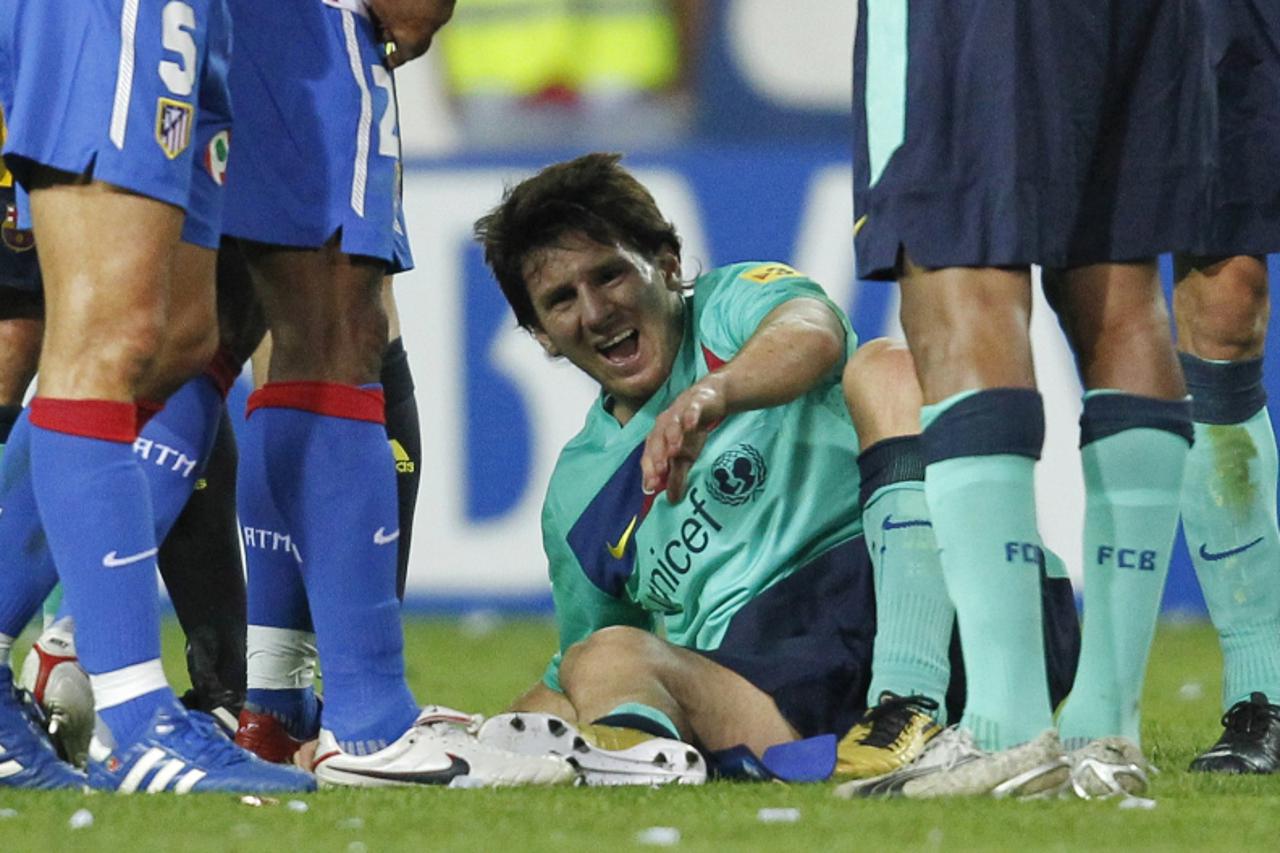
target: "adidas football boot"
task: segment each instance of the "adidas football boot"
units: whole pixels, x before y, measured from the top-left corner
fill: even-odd
[[[1211,748],[1193,760],[1190,766],[1191,771],[1233,774],[1270,774],[1280,769],[1280,706],[1270,704],[1266,695],[1260,692],[1253,692],[1249,699],[1236,703],[1222,716],[1223,734]]]
[[[35,789],[82,788],[86,781],[84,775],[59,759],[50,743],[23,707],[12,685],[12,674],[8,667],[0,667],[0,787],[30,788]]]
[[[376,787],[426,785],[444,785],[452,787],[485,787],[570,784],[578,780],[577,770],[563,758],[545,755],[519,755],[481,742],[476,736],[482,718],[439,706],[426,706],[403,736],[384,748],[365,755],[352,754],[343,750],[330,730],[321,729],[314,766],[317,779],[324,786]]]
[[[317,784],[311,776],[296,768],[268,763],[233,744],[207,715],[189,713],[178,709],[163,708],[156,711],[140,739],[124,747],[112,749],[95,738],[90,747],[88,774],[90,787],[127,794],[170,792],[178,794],[209,792],[264,794],[314,791]]]
[[[867,710],[859,722],[854,725],[837,746],[837,764],[835,772],[837,777],[860,779],[881,776],[916,761],[930,740],[943,730],[930,714],[938,709],[938,702],[923,695],[899,696],[887,691],[882,693],[877,704]]]
[[[477,738],[488,745],[525,755],[553,755],[565,758],[581,772],[584,783],[590,786],[686,784],[701,784],[707,780],[707,763],[696,747],[674,739],[658,737],[636,729],[602,725],[584,725],[580,729],[553,715],[538,713],[507,713],[490,718],[479,729]]]

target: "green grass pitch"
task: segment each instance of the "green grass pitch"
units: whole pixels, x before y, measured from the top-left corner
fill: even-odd
[[[673,848],[684,851],[791,850],[1142,849],[1272,849],[1280,843],[1280,778],[1208,778],[1185,772],[1189,760],[1218,736],[1220,660],[1214,635],[1206,625],[1163,624],[1154,648],[1144,704],[1146,750],[1162,770],[1149,792],[1157,803],[1152,810],[1121,810],[1115,801],[1000,802],[981,800],[938,802],[849,802],[833,798],[830,785],[711,784],[701,788],[635,789],[327,791],[305,797],[306,811],[291,809],[288,803],[251,808],[231,796],[155,797],[0,791],[0,852],[18,853],[66,850],[159,851],[238,851],[372,853],[389,850],[554,852],[655,849],[638,841],[638,835],[651,827],[671,827],[680,834]],[[550,624],[541,621],[463,622],[417,620],[405,626],[410,679],[420,697],[476,711],[495,712],[537,677],[555,641]],[[166,633],[167,665],[174,684],[185,684],[178,632],[171,624]],[[760,822],[758,813],[772,807],[798,810],[795,823]],[[68,820],[80,808],[93,813],[92,826],[72,830]]]

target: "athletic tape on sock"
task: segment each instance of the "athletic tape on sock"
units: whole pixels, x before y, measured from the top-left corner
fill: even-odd
[[[166,689],[168,685],[160,660],[157,658],[112,671],[89,676],[94,696],[96,710],[100,712],[157,690]]]

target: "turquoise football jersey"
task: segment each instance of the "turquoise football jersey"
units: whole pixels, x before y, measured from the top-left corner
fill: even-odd
[[[770,311],[792,298],[809,297],[825,301],[840,318],[846,334],[846,359],[857,341],[845,315],[812,280],[781,263],[747,262],[712,270],[698,278],[686,300],[684,337],[669,379],[624,427],[607,411],[603,394],[592,406],[582,431],[563,448],[550,482],[541,520],[559,631],[560,651],[554,656],[543,680],[556,690],[562,652],[604,626],[631,625],[659,633],[676,645],[702,650],[717,649],[735,614],[758,594],[834,546],[861,533],[856,435],[843,400],[840,382],[844,359],[813,390],[786,405],[726,417],[712,432],[690,472],[684,498],[673,506],[665,494],[643,495],[639,459],[656,418],[685,389],[736,354]]]

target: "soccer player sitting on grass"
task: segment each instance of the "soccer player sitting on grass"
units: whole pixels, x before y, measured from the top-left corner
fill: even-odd
[[[689,281],[682,273],[679,237],[646,190],[609,155],[595,154],[550,167],[507,192],[502,204],[477,223],[476,234],[520,325],[553,357],[565,357],[602,386],[581,432],[564,448],[551,479],[542,519],[561,645],[541,681],[481,729],[480,739],[518,751],[556,751],[576,758],[590,784],[702,780],[708,772],[696,744],[724,774],[811,780],[829,776],[839,759],[839,773],[862,776],[882,775],[915,758],[936,732],[950,677],[948,654],[954,617],[944,586],[923,495],[922,464],[915,451],[920,395],[906,348],[877,340],[857,351],[849,321],[814,282],[782,263],[756,261],[715,268]],[[1047,641],[1058,700],[1069,686],[1078,631],[1069,588],[1064,580],[1046,583]]]

